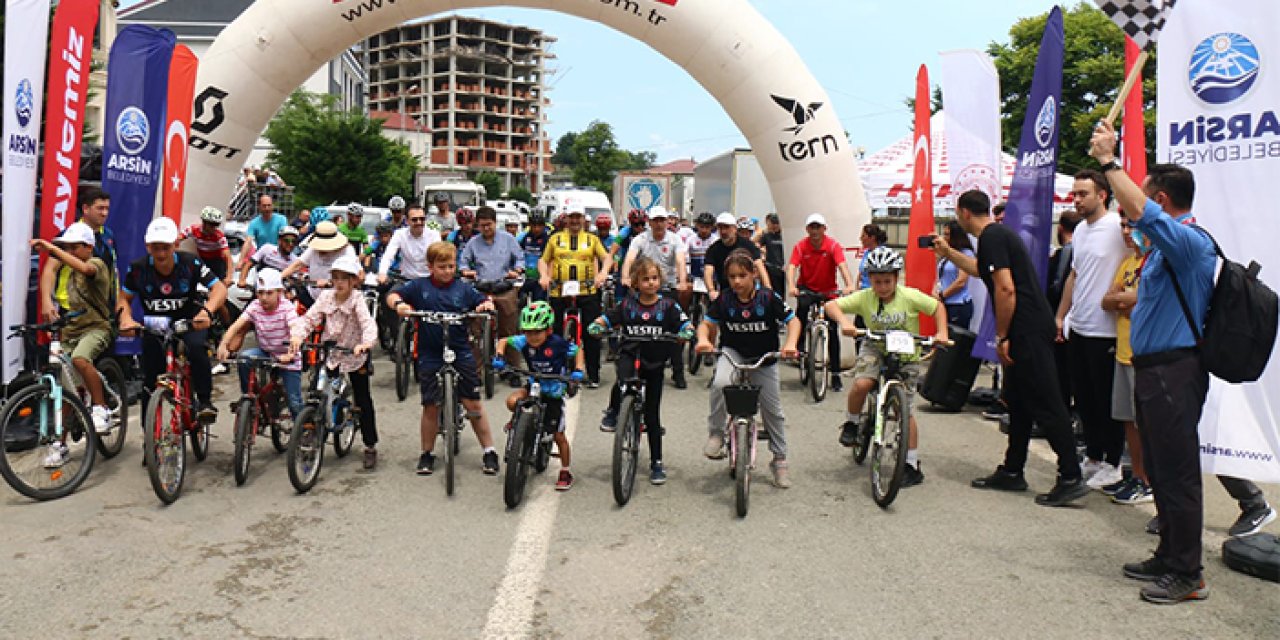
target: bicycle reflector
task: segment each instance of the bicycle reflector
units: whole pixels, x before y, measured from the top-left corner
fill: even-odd
[[[18,418],[26,418],[31,416],[33,412],[32,408],[24,406],[18,410]]]
[[[728,413],[733,416],[754,416],[758,411],[760,386],[750,385],[732,385],[722,388]]]

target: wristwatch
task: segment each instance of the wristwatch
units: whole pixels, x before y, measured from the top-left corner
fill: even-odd
[[[1008,336],[997,336],[996,338],[996,342],[997,346],[1006,342],[1009,340]]]
[[[1111,170],[1123,170],[1123,167],[1114,157],[1110,162],[1106,163],[1102,163],[1100,167],[1100,171],[1105,174],[1107,172]]]

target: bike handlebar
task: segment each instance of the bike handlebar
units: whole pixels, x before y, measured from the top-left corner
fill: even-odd
[[[912,339],[923,347],[932,348],[944,348],[954,346],[954,341],[950,340],[943,341],[939,340],[932,336],[926,336],[909,333]],[[877,341],[885,341],[890,332],[882,331],[878,331],[867,329],[855,328],[854,335],[858,337],[865,337]]]
[[[489,319],[492,312],[467,312],[463,313],[453,312],[431,311],[409,311],[405,317],[417,319],[424,322],[439,324],[463,324],[470,320],[479,319]]]
[[[506,366],[499,372],[504,373],[513,373],[517,375],[535,378],[539,380],[548,381],[556,381],[573,384],[577,384],[578,381],[573,380],[570,376],[555,374],[548,374],[529,371],[510,366]]]
[[[61,315],[56,319],[49,322],[37,324],[22,324],[12,325],[8,328],[14,332],[11,337],[15,337],[25,333],[45,331],[54,331],[63,328],[72,320],[84,314],[83,309],[66,313]]]
[[[774,364],[782,359],[780,352],[771,352],[764,354],[753,364],[747,364],[739,362],[728,352],[720,350],[714,350],[708,355],[724,356],[733,368],[742,371],[755,371]]]
[[[600,333],[598,337],[605,338],[616,338],[623,342],[673,343],[682,342],[687,341],[678,334],[664,333],[653,335],[635,335],[625,334],[621,328],[615,328]]]

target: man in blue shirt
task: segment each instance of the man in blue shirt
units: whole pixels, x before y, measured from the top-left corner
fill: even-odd
[[[1194,176],[1187,168],[1165,164],[1152,166],[1141,188],[1116,163],[1116,135],[1110,124],[1103,123],[1094,131],[1089,154],[1100,162],[1125,215],[1154,246],[1143,268],[1137,303],[1132,313],[1131,335],[1138,423],[1156,505],[1160,542],[1152,558],[1123,566],[1127,577],[1152,582],[1141,590],[1142,599],[1164,604],[1203,599],[1209,595],[1202,575],[1203,502],[1198,427],[1209,385],[1209,376],[1201,362],[1190,321],[1202,328],[1215,281],[1216,253],[1207,234],[1193,225]],[[1248,535],[1276,517],[1256,486],[1242,479],[1219,477],[1224,486],[1245,512],[1231,529],[1231,535]],[[1192,319],[1187,320],[1174,283],[1184,294]]]
[[[476,215],[477,234],[466,243],[459,260],[459,267],[464,277],[473,278],[481,292],[489,294],[496,310],[497,339],[515,335],[518,315],[517,294],[513,283],[505,280],[518,278],[525,254],[514,237],[504,231],[498,230],[496,212],[492,207],[484,206],[479,209]]]
[[[273,245],[277,244],[279,231],[289,223],[284,216],[274,212],[274,204],[270,195],[262,194],[258,199],[258,210],[260,215],[252,220],[247,227],[247,233],[253,243],[255,250],[269,244]]]

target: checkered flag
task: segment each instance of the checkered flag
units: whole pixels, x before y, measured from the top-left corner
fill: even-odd
[[[1164,26],[1168,14],[1177,0],[1095,0],[1101,10],[1144,50],[1154,49],[1159,32]]]

